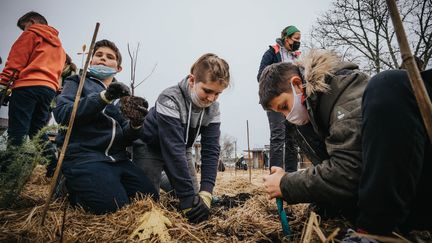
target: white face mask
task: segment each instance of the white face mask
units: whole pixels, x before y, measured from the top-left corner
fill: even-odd
[[[194,81],[194,86],[189,89],[190,91],[191,100],[193,104],[200,108],[206,108],[210,106],[214,102],[205,102],[203,101],[199,98],[197,93],[195,89],[196,89],[196,84]]]
[[[296,94],[296,93],[295,89],[291,81],[291,86],[293,91],[294,97],[294,103],[292,108],[288,115],[286,116],[286,120],[291,123],[297,125],[304,125],[308,123],[309,122],[309,118],[308,113],[306,108],[301,102],[302,97],[303,93]]]

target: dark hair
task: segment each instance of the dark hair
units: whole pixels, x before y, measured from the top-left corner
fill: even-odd
[[[17,26],[22,30],[24,30],[25,24],[31,21],[32,20],[37,23],[47,25],[48,23],[44,16],[36,12],[32,11],[30,11],[18,19]]]
[[[289,92],[291,90],[290,79],[294,76],[300,76],[300,72],[298,67],[291,63],[276,63],[266,67],[263,71],[260,77],[259,82],[259,96],[260,100],[259,102],[266,111],[269,107],[269,103],[276,97],[285,92]]]
[[[69,65],[70,69],[72,72],[76,72],[77,71],[77,67],[72,61],[71,57],[67,54],[66,55],[65,66]]]
[[[107,47],[113,50],[115,53],[118,65],[116,66],[120,67],[122,62],[122,57],[120,52],[118,48],[115,44],[114,42],[104,39],[103,40],[97,41],[95,44],[94,50],[92,54],[92,58],[93,57],[97,50],[102,47]]]
[[[190,72],[192,74],[196,77],[197,82],[201,82],[205,83],[209,81],[217,81],[225,87],[229,85],[230,80],[229,65],[224,59],[220,58],[216,55],[211,53],[208,53],[201,56],[192,66]]]

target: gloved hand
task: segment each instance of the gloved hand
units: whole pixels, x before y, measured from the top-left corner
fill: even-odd
[[[210,212],[210,208],[212,197],[210,193],[205,191],[201,191],[199,194],[194,197],[193,204],[191,208],[186,209],[182,211],[191,223],[199,223],[203,221],[208,219]]]
[[[7,106],[7,104],[8,104],[11,92],[11,89],[5,90],[7,87],[6,85],[0,84],[0,101],[3,101],[2,105],[1,103],[0,105]],[[3,97],[4,94],[4,99]]]
[[[102,91],[101,95],[106,100],[110,102],[114,100],[125,96],[129,96],[131,94],[128,86],[120,82],[112,82],[105,91]]]
[[[142,106],[139,106],[137,107],[138,115],[132,118],[130,118],[130,122],[131,126],[135,128],[138,127],[142,126],[143,123],[148,112],[147,108],[146,108]]]
[[[148,104],[147,100],[141,97],[137,96],[127,96],[121,98],[121,107],[120,107],[122,112],[130,121],[130,125],[134,128],[139,128],[143,123],[148,112],[147,107],[148,109]]]

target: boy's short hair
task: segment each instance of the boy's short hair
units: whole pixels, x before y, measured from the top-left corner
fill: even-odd
[[[265,110],[269,109],[270,102],[276,97],[283,93],[291,90],[290,79],[294,76],[301,76],[298,66],[291,63],[276,63],[266,67],[263,71],[260,77],[259,82],[259,102]]]
[[[22,30],[24,30],[25,24],[31,21],[32,20],[37,23],[41,24],[48,25],[48,23],[44,16],[36,12],[32,11],[30,11],[19,18],[17,22],[17,26]]]
[[[122,59],[121,53],[120,52],[118,48],[115,44],[115,43],[106,39],[102,39],[104,40],[100,40],[95,43],[94,52],[93,50],[92,56],[94,56],[94,55],[99,48],[103,47],[107,47],[113,50],[115,53],[118,65],[116,66],[121,67]]]
[[[217,81],[225,87],[229,86],[230,80],[229,64],[223,59],[212,53],[208,53],[201,56],[192,66],[190,72],[191,74],[195,75],[197,82],[201,82],[205,83],[209,81]]]

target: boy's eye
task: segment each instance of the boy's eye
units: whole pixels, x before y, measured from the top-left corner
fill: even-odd
[[[203,89],[206,94],[210,94],[214,91],[211,90],[205,89]]]

